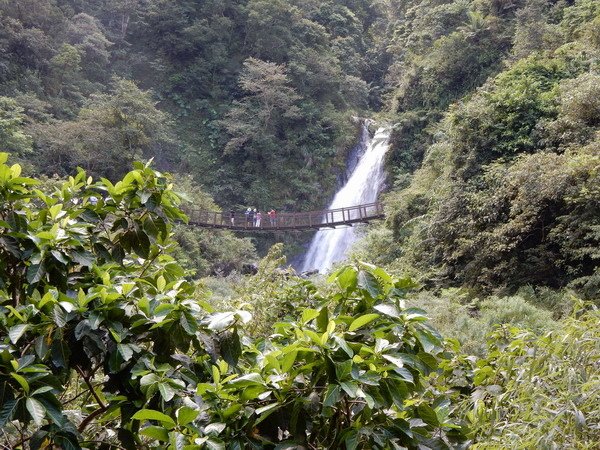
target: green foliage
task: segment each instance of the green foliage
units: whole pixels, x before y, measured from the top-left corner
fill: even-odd
[[[112,88],[110,94],[100,94],[92,96],[80,111],[76,121],[53,121],[31,127],[40,153],[38,163],[44,173],[67,173],[78,167],[82,167],[94,174],[104,176],[114,180],[124,175],[126,170],[136,159],[156,157],[163,166],[173,157],[168,157],[168,150],[176,148],[168,115],[158,110],[150,92],[141,90],[132,81],[115,78],[112,82]]]
[[[584,310],[580,309],[557,330],[540,337],[513,327],[501,327],[493,334],[489,343],[489,356],[477,362],[473,372],[475,390],[464,406],[469,408],[466,415],[470,428],[470,436],[474,443],[472,448],[483,449],[499,448],[509,441],[514,448],[596,448],[600,435],[596,425],[598,418],[597,402],[600,394],[599,373],[597,362],[600,337],[597,325],[599,317],[596,309]]]
[[[386,59],[365,57],[376,35],[368,32],[380,10],[370,2],[326,2],[209,0],[199,3],[193,0],[121,0],[99,1],[10,0],[0,5],[0,95],[23,99],[19,106],[27,110],[27,131],[42,158],[30,159],[38,173],[64,175],[81,166],[91,173],[117,180],[136,159],[155,157],[157,168],[192,174],[221,205],[257,205],[263,208],[319,208],[333,192],[346,153],[355,138],[351,118],[368,108],[369,100],[379,104]],[[270,64],[286,71],[284,83],[266,77],[261,85],[255,85]],[[44,104],[43,115],[27,106]],[[253,75],[249,62],[263,64]],[[106,109],[116,109],[122,114],[119,118]],[[142,91],[122,80],[132,80]],[[167,114],[177,119],[170,123]]]
[[[534,131],[537,124],[543,119],[554,119],[558,113],[558,83],[563,79],[578,75],[579,67],[561,59],[554,58],[548,59],[535,56],[520,61],[509,70],[504,72],[495,79],[491,88],[486,89],[463,105],[459,105],[451,111],[449,118],[451,122],[451,137],[456,153],[456,167],[464,172],[464,178],[470,176],[482,166],[500,157],[509,157],[522,152],[531,152],[539,149]]]
[[[6,97],[0,97],[0,140],[3,151],[13,152],[20,157],[26,157],[31,151],[32,144],[31,137],[23,132],[23,123],[25,118],[23,109],[19,107],[14,100]]]
[[[438,295],[426,291],[411,295],[407,299],[407,305],[421,308],[427,311],[432,324],[442,335],[456,340],[460,342],[462,354],[484,357],[487,351],[486,338],[491,333],[500,325],[512,326],[529,330],[538,335],[542,335],[557,328],[557,322],[552,318],[552,314],[545,309],[548,297],[552,295],[564,305],[566,303],[565,294],[557,292],[546,292],[546,298],[539,294],[530,292],[508,297],[493,296],[482,299],[475,298],[466,290],[452,288],[442,290]]]
[[[312,307],[299,309],[295,320],[277,323],[275,336],[244,347],[240,364],[248,365],[241,374],[229,375],[228,365],[221,361],[213,367],[213,380],[198,385],[198,392],[207,403],[203,409],[210,417],[221,439],[237,448],[261,448],[274,446],[305,446],[317,448],[387,448],[390,444],[413,448],[420,444],[449,449],[452,441],[461,439],[458,429],[449,418],[452,410],[446,396],[427,382],[427,376],[439,369],[439,362],[446,358],[439,335],[428,324],[422,310],[404,308],[401,299],[414,284],[408,279],[395,280],[379,268],[361,264],[357,267],[345,266],[328,279],[336,284],[332,293],[325,298],[314,297]]]
[[[434,140],[425,151],[422,163],[410,178],[399,176],[400,183],[387,197],[388,226],[393,230],[393,241],[378,259],[398,271],[422,277],[429,286],[464,286],[489,292],[507,289],[514,292],[524,285],[577,288],[584,298],[595,299],[598,291],[597,220],[583,211],[597,215],[596,199],[584,193],[595,192],[597,165],[598,99],[597,52],[584,33],[557,34],[557,28],[570,27],[578,20],[583,30],[594,21],[596,12],[587,2],[576,2],[571,9],[563,4],[544,5],[532,0],[517,15],[518,29],[531,30],[530,20],[548,25],[537,42],[530,42],[538,51],[521,47],[514,50],[530,56],[508,61],[509,67],[450,108],[441,122],[434,127],[427,124],[433,117],[431,107],[424,110],[429,116],[407,111],[401,114],[393,144],[403,151],[401,156],[393,155],[388,162],[395,165],[399,173],[414,168],[428,141]],[[381,247],[373,240],[366,250],[381,253]],[[586,206],[581,209],[572,201],[579,197]],[[472,16],[473,27],[482,21]]]
[[[519,158],[511,164],[498,164],[488,167],[485,174],[471,183],[457,185],[451,196],[431,220],[437,223],[435,229],[429,230],[430,241],[439,253],[417,253],[436,264],[443,261],[447,266],[445,276],[450,276],[467,286],[492,288],[508,287],[512,289],[527,284],[559,287],[571,283],[583,283],[585,279],[591,281],[586,295],[595,296],[591,280],[597,266],[597,237],[594,231],[597,225],[597,216],[587,216],[597,210],[597,199],[587,196],[581,198],[579,193],[588,191],[588,186],[596,184],[597,158],[584,151],[560,155],[543,153]],[[575,196],[586,204],[580,209],[571,201]]]
[[[2,335],[0,371],[3,427],[10,422],[6,445],[18,447],[19,434],[36,442],[46,441],[65,447],[76,448],[91,421],[108,424],[120,413],[120,441],[136,442],[131,414],[143,404],[145,385],[139,371],[148,366],[164,377],[168,370],[167,357],[176,349],[185,352],[190,346],[189,333],[195,333],[199,308],[187,301],[194,288],[182,279],[183,271],[166,252],[169,247],[170,221],[186,219],[177,207],[179,200],[172,192],[168,180],[150,168],[140,165],[115,186],[107,180],[95,184],[82,170],[53,192],[45,193],[36,187],[38,181],[20,176],[20,166],[6,166],[6,154],[2,154],[0,195],[2,195],[0,320]],[[63,394],[72,384],[79,390],[85,389],[84,397],[78,400],[86,417],[79,423],[72,423],[63,413],[79,395],[69,400]],[[171,400],[171,385],[180,386],[181,381],[170,379],[168,383],[160,381],[156,385],[164,400]],[[16,421],[24,425],[32,421],[35,426],[24,434],[10,432]],[[87,438],[95,441],[93,432]]]
[[[390,107],[395,114],[396,127],[392,137],[392,148],[387,160],[401,171],[414,171],[421,162],[428,145],[434,142],[435,124],[439,121],[447,107],[484,83],[489,76],[495,74],[501,68],[500,62],[510,49],[510,33],[512,21],[486,8],[488,2],[444,1],[419,0],[406,2],[395,11],[391,12],[388,48],[392,55],[392,62],[387,78],[394,90]]]
[[[0,245],[0,418],[6,446],[17,447],[27,440],[33,448],[50,445],[72,448],[118,445],[124,448],[162,448],[166,445],[193,445],[201,448],[288,445],[304,443],[313,447],[384,448],[391,442],[414,449],[420,443],[450,448],[451,440],[461,439],[459,428],[450,420],[451,406],[446,395],[426,380],[447,356],[438,333],[427,325],[423,310],[404,308],[401,298],[415,285],[408,279],[397,280],[374,266],[343,267],[329,279],[337,285],[328,297],[303,298],[292,290],[291,302],[302,301],[311,305],[298,311],[296,320],[275,324],[276,335],[264,340],[239,339],[240,324],[251,320],[246,311],[216,312],[206,303],[193,301],[194,286],[184,280],[185,271],[168,255],[172,221],[185,219],[169,179],[141,163],[114,185],[106,179],[95,183],[82,171],[46,194],[34,179],[21,177],[19,165],[6,166],[6,154],[0,155],[0,194],[2,198]],[[261,274],[274,271],[276,257],[264,261]],[[67,416],[66,409],[81,407],[81,417]],[[315,292],[315,287],[305,281],[305,292]]]
[[[311,306],[315,302],[316,290],[313,284],[297,276],[292,269],[284,269],[286,259],[283,253],[283,244],[275,244],[258,264],[257,273],[237,282],[234,288],[235,292],[230,300],[218,304],[219,309],[246,309],[252,314],[252,320],[246,331],[250,335],[256,337],[266,337],[272,333],[274,324],[280,321],[295,317],[299,308]]]
[[[558,26],[552,19],[557,13],[563,5],[559,4],[554,4],[540,0],[528,0],[522,9],[516,13],[516,20],[517,22],[514,33],[512,54],[515,59],[525,58],[535,52],[546,50],[553,50],[559,46],[561,41],[560,30]]]

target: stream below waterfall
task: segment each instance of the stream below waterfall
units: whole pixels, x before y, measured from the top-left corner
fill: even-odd
[[[359,148],[356,154],[360,158],[356,164],[348,164],[349,169],[354,167],[346,182],[336,194],[328,209],[334,209],[375,202],[386,178],[383,169],[384,156],[389,146],[391,127],[382,127],[378,129],[372,138],[368,139],[368,123],[364,123],[361,138],[361,145],[367,148]],[[357,237],[354,228],[345,226],[332,229],[326,229],[318,231],[312,240],[301,266],[301,271],[308,271],[317,270],[322,273],[328,271],[334,263],[342,261]]]

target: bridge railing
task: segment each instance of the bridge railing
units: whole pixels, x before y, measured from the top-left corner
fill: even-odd
[[[261,212],[261,221],[257,221],[255,215],[252,219],[243,212],[234,212],[232,221],[231,212],[211,212],[185,208],[191,223],[202,226],[217,228],[252,229],[266,230],[271,229],[303,229],[318,228],[363,222],[383,216],[383,207],[379,202],[328,210],[314,211],[298,213],[277,212],[274,217],[269,217],[267,212]]]

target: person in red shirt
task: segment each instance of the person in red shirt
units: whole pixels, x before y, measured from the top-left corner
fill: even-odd
[[[271,226],[276,226],[276,213],[274,209],[272,209],[266,214],[268,214]]]

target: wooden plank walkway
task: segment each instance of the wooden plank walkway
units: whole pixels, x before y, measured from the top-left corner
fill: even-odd
[[[236,212],[232,221],[230,212],[215,212],[196,210],[185,207],[185,211],[189,218],[189,225],[206,228],[223,229],[238,231],[266,231],[303,230],[330,228],[334,228],[338,226],[351,226],[358,223],[366,223],[372,220],[381,219],[385,216],[381,202],[366,204],[330,210],[315,211],[298,213],[283,213],[277,212],[275,217],[272,221],[266,212],[261,211],[262,217],[260,224],[253,221],[248,220],[244,212]]]

